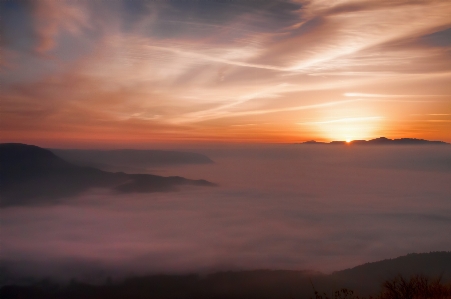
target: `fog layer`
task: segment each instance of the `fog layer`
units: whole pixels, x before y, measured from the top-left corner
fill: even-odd
[[[92,271],[121,273],[192,272],[234,269],[309,269],[328,272],[354,266],[362,263],[400,256],[408,253],[447,250],[451,248],[450,230],[451,224],[451,153],[450,147],[366,147],[285,145],[279,146],[195,150],[213,159],[214,164],[176,166],[146,169],[148,173],[206,179],[219,185],[215,188],[187,188],[175,193],[129,194],[115,194],[108,190],[96,189],[56,205],[11,207],[0,210],[1,222],[1,260],[10,272],[50,275],[54,274],[71,276]]]

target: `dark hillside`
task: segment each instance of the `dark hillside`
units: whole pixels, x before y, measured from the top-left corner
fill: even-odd
[[[384,284],[400,282],[399,275],[403,275],[408,280],[412,275],[423,274],[431,281],[442,275],[442,285],[448,285],[451,281],[451,252],[433,252],[435,253],[413,254],[383,261],[361,265],[354,268],[336,272],[330,275],[307,271],[266,270],[221,272],[203,276],[195,274],[179,275],[154,275],[135,277],[131,277],[113,282],[107,278],[104,285],[95,285],[88,282],[78,282],[74,280],[67,284],[57,284],[46,280],[22,286],[11,284],[3,286],[0,290],[1,299],[18,298],[103,298],[128,298],[132,299],[151,298],[195,298],[199,299],[216,298],[228,299],[249,298],[276,298],[280,299],[307,298],[315,298],[314,290],[317,290],[322,296],[324,291],[328,298],[334,298],[333,292],[345,288],[353,290],[360,296],[379,295]],[[343,298],[357,298],[352,296]]]
[[[213,186],[214,184],[204,180],[191,180],[176,176],[166,177],[144,174],[128,174],[120,172],[114,173],[104,171],[94,168],[77,166],[58,157],[50,151],[36,146],[21,144],[0,144],[0,178],[1,206],[19,205],[54,202],[66,197],[73,196],[85,191],[90,188],[107,188],[119,192],[152,192],[173,191],[182,185]]]
[[[337,284],[357,291],[361,294],[368,292],[372,294],[379,290],[379,286],[387,279],[401,275],[404,277],[410,277],[414,275],[422,275],[434,278],[440,277],[445,281],[451,281],[451,252],[430,252],[432,253],[410,254],[393,259],[389,259],[376,262],[363,264],[353,268],[335,272],[330,277],[332,280],[337,282]]]

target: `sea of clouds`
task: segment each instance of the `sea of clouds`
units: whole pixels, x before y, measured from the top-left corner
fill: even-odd
[[[223,270],[260,269],[306,269],[329,272],[365,263],[412,253],[446,250],[451,249],[451,150],[449,146],[419,147],[367,147],[290,145],[238,146],[223,148],[199,148],[190,150],[205,154],[214,160],[215,164],[187,165],[140,169],[145,172],[167,176],[178,175],[194,179],[206,179],[217,184],[217,187],[186,187],[177,192],[137,194],[116,194],[108,190],[96,189],[58,204],[7,207],[0,210],[1,228],[1,268],[11,275],[29,275],[86,278],[151,273],[213,272]]]

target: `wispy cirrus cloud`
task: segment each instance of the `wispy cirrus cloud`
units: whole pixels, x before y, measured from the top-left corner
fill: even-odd
[[[299,123],[297,124],[306,125],[327,124],[332,123],[345,123],[356,122],[369,121],[380,120],[384,118],[385,117],[379,116],[371,116],[369,117],[353,117],[345,118],[330,120],[323,121],[309,122],[305,122]]]
[[[87,11],[79,4],[81,3],[72,4],[68,1],[62,0],[45,0],[41,1],[32,1],[32,7],[35,26],[34,27],[37,38],[37,42],[34,49],[39,53],[43,54],[53,49],[57,46],[57,39],[59,35],[68,32],[72,34],[79,34],[82,28],[88,26],[89,22],[89,16]]]
[[[352,102],[358,101],[360,100],[344,100],[342,101],[338,101],[321,103],[317,104],[297,106],[280,108],[276,109],[264,109],[248,111],[228,112],[224,112],[211,115],[196,117],[195,115],[194,120],[197,121],[201,121],[209,119],[222,118],[238,117],[252,115],[258,115],[276,113],[280,112],[295,111],[315,109],[332,106],[340,105]]]
[[[379,94],[359,93],[344,93],[343,95],[347,97],[353,97],[374,98],[405,98],[426,97],[450,97],[451,95],[442,95],[436,94],[434,95],[426,94],[427,95],[421,94]]]
[[[288,128],[302,119],[340,119],[362,115],[380,115],[386,117],[389,111],[397,111],[397,118],[390,112],[390,120],[402,122],[407,105],[407,115],[426,110],[451,113],[447,105],[451,92],[446,83],[451,77],[449,48],[444,42],[431,43],[430,39],[445,39],[450,23],[451,5],[446,1],[393,2],[369,1],[263,1],[256,3],[205,3],[118,1],[111,4],[83,1],[72,2],[47,0],[27,5],[2,3],[6,37],[1,51],[8,54],[8,74],[2,72],[2,118],[10,136],[19,131],[29,137],[37,127],[24,125],[24,120],[41,124],[44,131],[65,128],[85,134],[107,130],[112,132],[125,123],[136,129],[130,136],[142,141],[142,132],[154,132],[165,129],[169,139],[216,131],[217,138],[221,138],[221,128],[249,122],[241,118],[250,118],[263,135],[273,136],[264,123],[271,123],[275,131],[290,131],[293,136],[314,137],[296,127]],[[47,120],[34,118],[45,114]]]

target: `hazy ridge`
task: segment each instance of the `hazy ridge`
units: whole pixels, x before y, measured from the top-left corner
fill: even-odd
[[[159,274],[130,277],[123,279],[112,280],[107,276],[102,284],[92,284],[87,281],[72,280],[69,284],[65,283],[60,284],[50,279],[24,282],[18,285],[11,282],[5,286],[5,279],[0,292],[1,298],[18,298],[17,294],[26,294],[30,299],[37,298],[88,298],[232,298],[313,298],[314,289],[330,294],[334,291],[344,288],[352,289],[358,294],[364,296],[375,295],[380,291],[382,283],[386,280],[392,279],[400,275],[407,278],[413,275],[424,275],[432,279],[440,277],[443,282],[451,282],[451,252],[430,252],[432,253],[411,254],[400,257],[362,265],[327,275],[310,271],[260,270],[219,272],[205,275],[193,274]]]
[[[21,144],[8,143],[0,145],[0,176],[1,206],[7,206],[51,202],[66,197],[77,195],[91,188],[107,188],[121,193],[144,192],[161,192],[177,190],[177,187],[183,185],[212,186],[215,185],[205,180],[191,180],[178,176],[165,177],[156,175],[144,174],[128,174],[121,172],[112,173],[89,167],[77,166],[58,157],[50,151],[36,146]]]
[[[180,165],[184,165],[207,164],[214,163],[208,156],[197,153],[184,151],[164,150],[143,150],[129,149],[107,150],[93,150],[71,149],[49,149],[55,154],[65,160],[81,166],[89,166],[108,171],[124,170],[131,171],[139,171],[151,167],[158,167]]]

